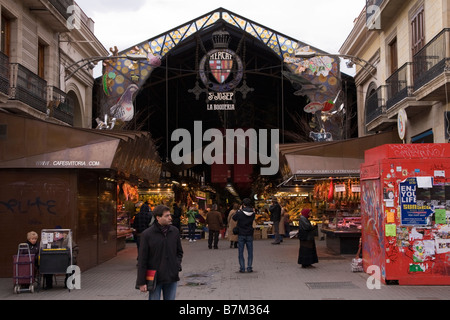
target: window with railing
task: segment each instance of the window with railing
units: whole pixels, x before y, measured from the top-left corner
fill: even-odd
[[[443,30],[437,35],[419,51],[413,56],[413,68],[414,90],[418,89],[438,75],[444,73],[446,62],[450,61],[450,57],[447,51],[447,47],[450,40],[450,28],[448,28]]]
[[[47,112],[47,94],[46,90],[47,82],[31,71],[22,65],[17,63],[12,63],[11,66],[12,79],[11,90],[11,99],[20,101],[42,112]]]
[[[382,91],[384,87],[380,86],[369,95],[366,100],[366,125],[368,124],[384,113],[384,101]]]
[[[386,109],[388,109],[409,95],[409,91],[411,84],[409,78],[409,71],[411,67],[411,63],[406,63],[391,75],[386,81],[386,95],[387,93]]]
[[[62,121],[68,124],[73,125],[73,120],[74,102],[72,98],[60,89],[56,87],[50,87],[51,95],[51,100],[49,106],[52,110],[52,116],[57,119]]]

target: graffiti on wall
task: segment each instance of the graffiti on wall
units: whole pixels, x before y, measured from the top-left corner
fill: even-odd
[[[56,205],[56,200],[42,200],[40,196],[38,196],[32,199],[16,199],[12,198],[6,201],[0,201],[0,214],[4,213],[21,214],[40,214],[38,215],[47,214],[56,215],[57,213],[55,209]]]
[[[59,219],[63,219],[69,209],[69,197],[70,189],[68,181],[62,179],[46,177],[46,181],[41,180],[42,177],[28,177],[23,176],[23,180],[8,183],[6,180],[4,185],[0,186],[0,217],[1,221],[5,227],[19,223],[32,225],[36,225],[55,224]]]
[[[377,180],[369,180],[361,182],[361,211],[365,213],[362,218],[362,233],[363,237],[362,241],[363,251],[369,253],[362,256],[369,257],[373,260],[366,262],[369,265],[377,265],[382,267],[382,274],[385,275],[384,263],[381,259],[382,255],[381,253],[385,251],[385,246],[383,234],[383,221],[382,206],[380,202],[378,201],[380,193],[380,182]]]

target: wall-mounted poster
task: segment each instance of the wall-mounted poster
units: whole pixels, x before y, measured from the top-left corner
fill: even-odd
[[[417,181],[415,177],[413,177],[399,183],[400,206],[401,210],[401,225],[414,225],[416,226],[421,225],[425,226],[431,224],[431,216],[433,212],[430,205],[431,195],[430,189],[420,188],[417,187]]]

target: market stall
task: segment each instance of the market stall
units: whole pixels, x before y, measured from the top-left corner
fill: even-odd
[[[139,208],[144,202],[149,201],[150,209],[152,210],[158,205],[162,204],[172,208],[174,200],[174,193],[172,189],[172,185],[166,184],[160,185],[162,184],[156,184],[151,186],[153,187],[143,189],[139,189],[138,194],[139,192]]]
[[[288,201],[288,205],[294,208],[289,210],[294,225],[302,208],[311,208],[311,222],[318,225],[318,238],[327,241],[327,248],[338,254],[357,253],[361,231],[360,202],[360,166],[364,161],[364,150],[388,143],[398,143],[399,139],[396,131],[384,133],[347,140],[290,144],[280,144],[280,168],[284,181],[278,187],[282,189],[309,191],[309,197],[294,201]]]
[[[137,211],[139,194],[138,193],[138,187],[132,183],[125,181],[123,181],[117,184],[117,251],[124,249],[127,241],[133,241],[134,239],[133,235],[132,220]]]
[[[315,212],[317,218],[321,217],[322,222],[318,229],[325,235],[327,248],[338,254],[353,254],[357,252],[361,235],[360,196],[360,186],[358,178],[330,178],[317,182],[314,188],[313,197],[313,212]]]

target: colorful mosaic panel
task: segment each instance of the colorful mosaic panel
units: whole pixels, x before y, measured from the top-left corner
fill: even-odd
[[[160,65],[160,60],[173,48],[196,33],[222,20],[246,32],[263,43],[284,61],[295,56],[295,50],[306,45],[298,41],[279,34],[275,31],[225,10],[219,9],[197,19],[191,21],[166,33],[139,44],[121,53],[124,58],[109,61],[105,63],[103,79],[103,87],[105,95],[112,101],[116,101],[133,85],[142,86],[150,75],[153,69]],[[331,78],[323,76],[316,79],[312,79],[316,74],[315,72],[301,73],[298,65],[287,63],[288,69],[294,74],[307,77],[309,81],[320,81],[322,92],[311,99],[327,100],[336,94],[336,89],[339,84],[336,78],[339,73],[338,63],[333,62],[332,70],[334,74]],[[147,61],[135,62],[124,56],[130,54],[148,55]],[[315,66],[313,62],[307,69],[311,71]]]

